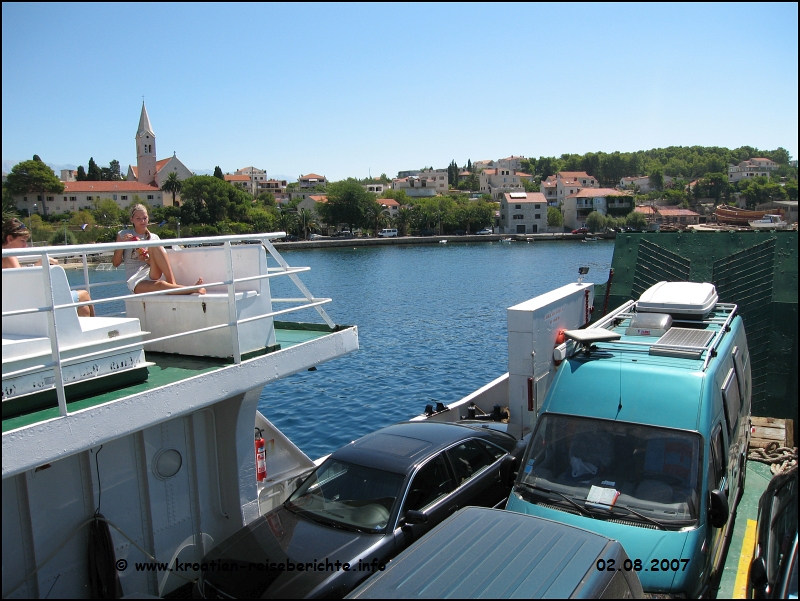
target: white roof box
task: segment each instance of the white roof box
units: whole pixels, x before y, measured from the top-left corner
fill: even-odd
[[[709,283],[679,282],[660,282],[644,292],[637,303],[637,310],[641,312],[660,313],[685,316],[689,318],[702,319],[712,310],[718,301],[718,297],[714,285]]]

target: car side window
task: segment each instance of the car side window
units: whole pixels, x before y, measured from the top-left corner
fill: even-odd
[[[726,462],[725,451],[722,439],[721,427],[717,427],[712,437],[711,443],[712,469],[709,479],[710,485],[710,489],[719,488],[726,472]]]
[[[731,368],[722,387],[722,394],[726,420],[729,434],[732,439],[736,428],[741,408],[741,397],[738,379],[734,368]]]
[[[443,454],[439,454],[422,466],[414,476],[409,488],[401,515],[405,515],[407,510],[422,510],[454,490],[455,486],[449,471]]]
[[[472,439],[463,442],[447,450],[446,452],[456,476],[456,481],[459,486],[496,460],[477,440]]]

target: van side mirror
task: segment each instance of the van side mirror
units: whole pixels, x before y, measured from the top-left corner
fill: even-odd
[[[404,520],[406,524],[422,524],[427,522],[428,516],[424,512],[416,510],[408,510],[405,514]]]
[[[721,528],[727,523],[729,511],[729,507],[726,495],[723,491],[716,489],[709,493],[709,520],[711,525],[715,528]]]
[[[755,592],[763,592],[768,583],[768,580],[765,563],[763,557],[758,557],[752,561],[750,568],[749,579],[751,585]]]

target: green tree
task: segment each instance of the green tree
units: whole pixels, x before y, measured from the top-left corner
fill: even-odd
[[[171,172],[161,187],[161,190],[172,194],[173,206],[176,204],[176,195],[181,193],[183,185],[176,172]]]
[[[112,160],[108,167],[101,168],[101,177],[103,181],[120,181],[122,178],[120,172],[120,165],[118,160]]]
[[[388,211],[385,206],[377,200],[367,204],[364,213],[365,219],[374,232],[376,236],[386,221],[388,215]]]
[[[586,227],[593,233],[603,229],[605,225],[605,217],[600,213],[596,211],[592,211],[586,218]]]
[[[81,165],[77,167],[76,181],[86,181],[87,177],[86,172],[83,166]]]
[[[20,162],[13,167],[7,177],[5,187],[12,196],[22,196],[32,193],[39,195],[38,201],[42,204],[44,215],[48,214],[46,195],[54,195],[63,193],[64,187],[50,167],[40,160],[32,160]]]
[[[102,173],[100,169],[93,159],[94,158],[90,156],[88,168],[86,175],[86,181],[102,181]]]
[[[659,169],[655,169],[650,172],[649,178],[650,184],[652,189],[660,191],[664,189],[664,179],[662,171]]]
[[[318,213],[323,221],[329,225],[347,224],[351,232],[360,227],[366,227],[370,225],[366,218],[366,212],[371,203],[375,203],[375,195],[366,191],[356,180],[350,178],[346,180],[330,184],[327,192],[328,202],[318,205]]]
[[[95,206],[92,212],[97,223],[102,226],[111,227],[127,222],[127,214],[119,208],[116,202],[110,199],[105,199],[96,201]]]
[[[220,167],[219,166],[215,166],[213,176],[219,179],[224,181],[224,175]]]
[[[299,226],[302,230],[304,239],[308,239],[308,234],[309,230],[317,229],[317,224],[314,219],[314,216],[311,210],[304,208],[297,213],[297,218]]]
[[[274,207],[276,204],[276,200],[274,194],[271,192],[267,191],[263,192],[256,197],[256,201],[264,206],[269,207]]]
[[[640,230],[644,230],[648,228],[648,223],[646,217],[641,213],[633,211],[627,216],[625,220],[625,224],[629,227]]]
[[[185,223],[197,223],[216,224],[225,220],[242,221],[246,219],[252,203],[250,195],[224,181],[212,176],[194,176],[183,180],[181,215],[181,220]]]
[[[396,220],[400,236],[407,236],[408,226],[412,223],[413,213],[412,209],[406,206],[401,206],[398,210]]]
[[[281,211],[277,220],[277,225],[280,231],[286,232],[288,234],[296,230],[297,226],[297,215],[287,210],[281,210]]]
[[[547,212],[547,225],[552,228],[559,227],[563,227],[563,216],[561,212],[558,208],[554,207],[548,207]]]
[[[18,215],[15,203],[12,196],[5,185],[2,188],[2,218],[4,222]]]

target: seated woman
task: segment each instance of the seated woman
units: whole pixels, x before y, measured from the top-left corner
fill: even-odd
[[[30,233],[27,227],[18,219],[13,218],[3,222],[3,237],[2,248],[26,248],[30,237]],[[71,290],[73,302],[87,302],[92,301],[87,290]],[[78,315],[82,317],[93,317],[95,314],[93,305],[85,305],[76,308]],[[13,257],[2,257],[2,268],[20,268],[21,266],[17,258]],[[56,259],[50,258],[50,264],[59,264]],[[34,264],[41,265],[41,259]]]
[[[148,248],[115,250],[111,263],[116,267],[124,261],[126,270],[127,284],[130,291],[136,294],[159,291],[167,291],[171,294],[206,294],[205,288],[193,290],[186,290],[183,285],[177,283],[164,248],[159,246]],[[159,236],[148,231],[149,216],[145,206],[137,203],[131,211],[130,216],[134,230],[127,229],[120,231],[117,237],[117,242],[126,242],[136,240],[159,240]],[[200,277],[194,285],[200,285],[204,282]]]

